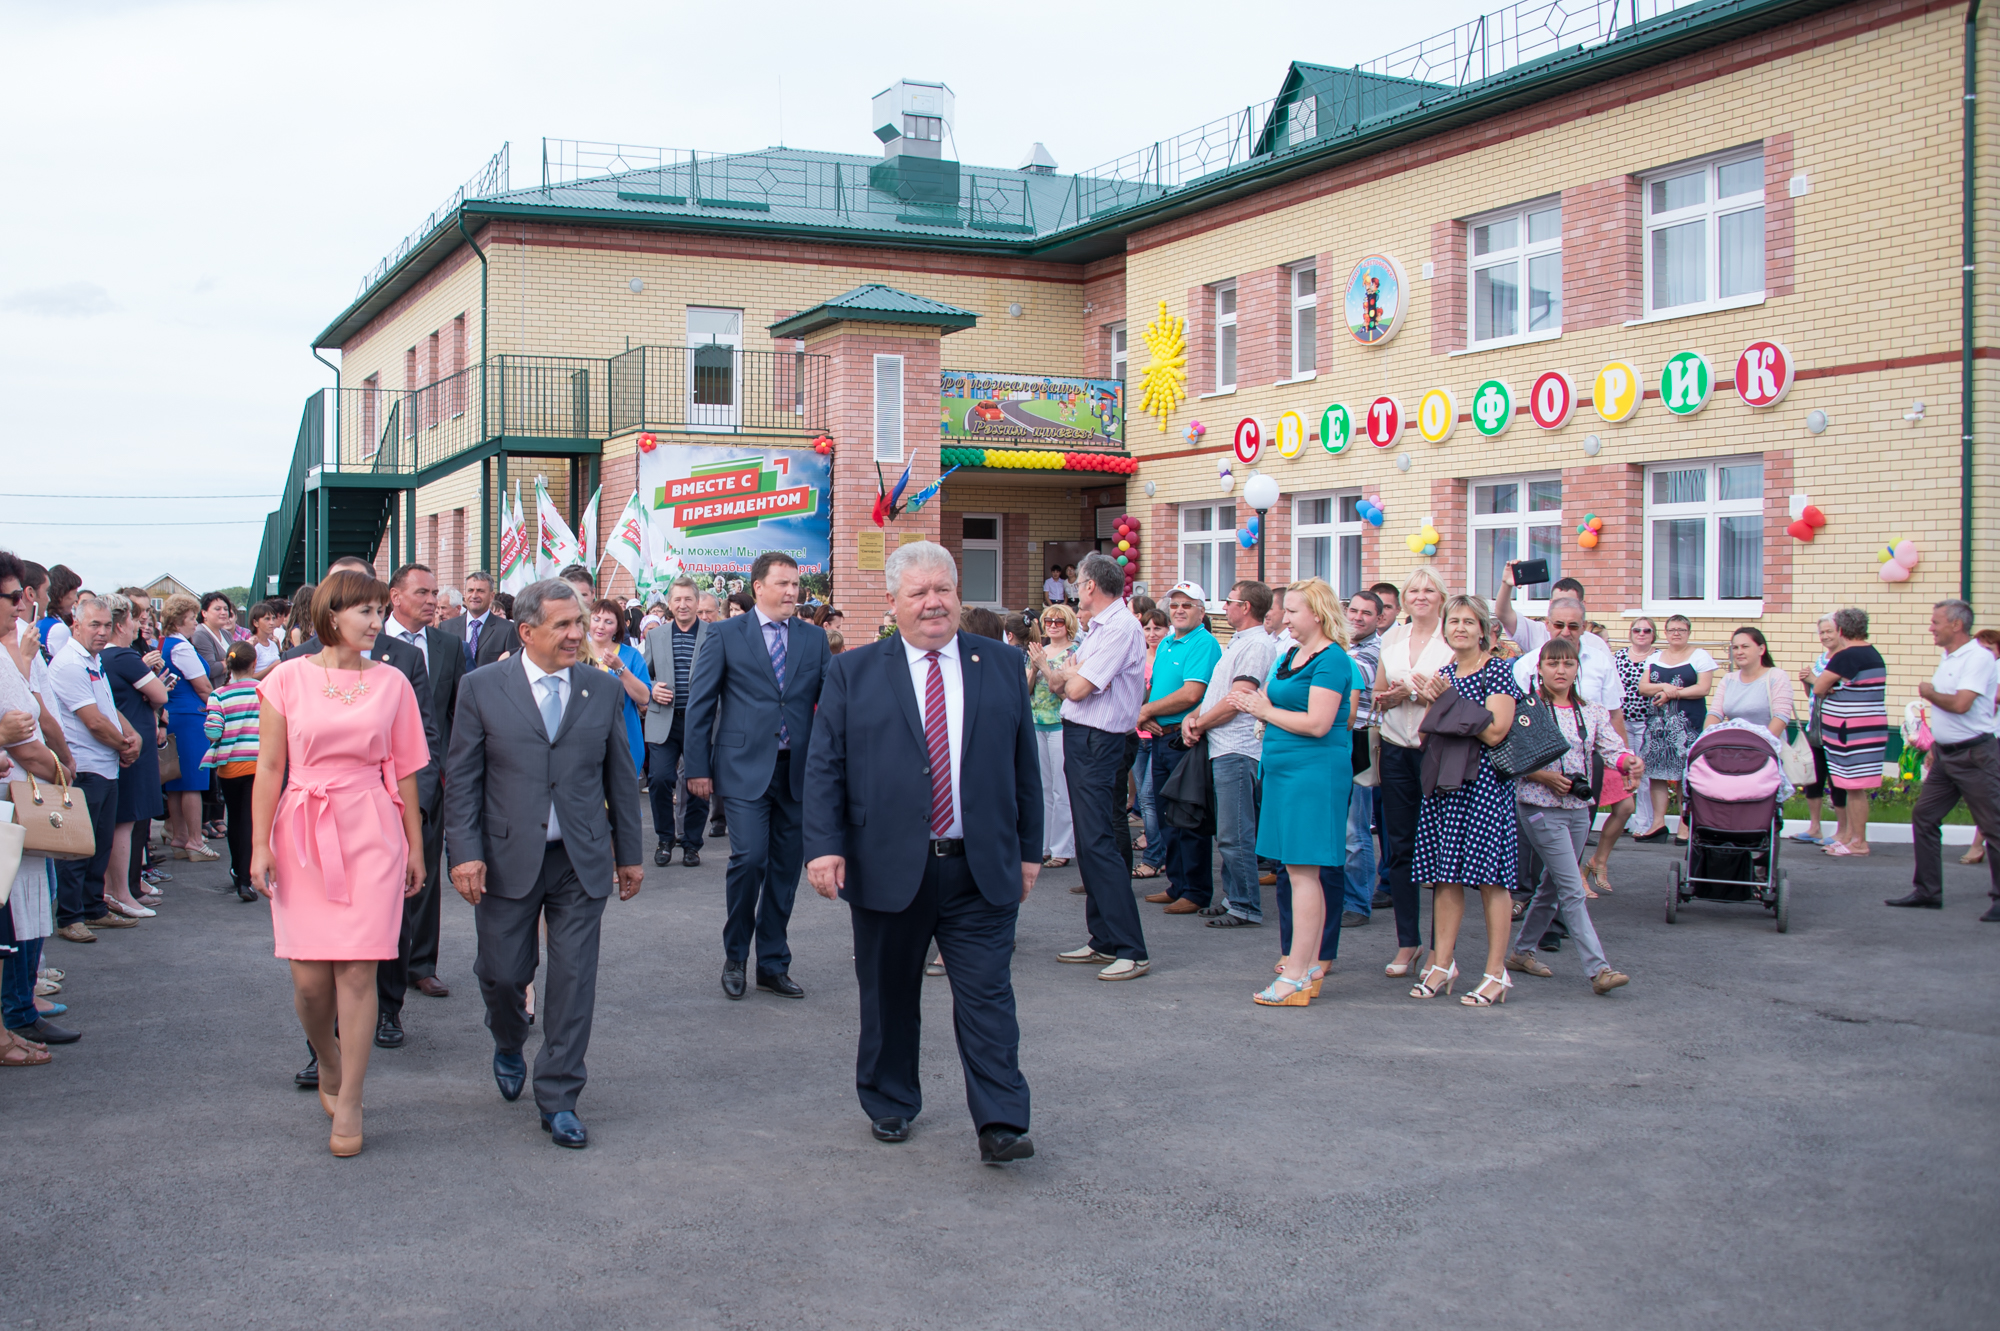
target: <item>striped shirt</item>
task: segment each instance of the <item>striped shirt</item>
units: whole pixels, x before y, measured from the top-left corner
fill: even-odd
[[[1136,727],[1146,688],[1146,657],[1143,633],[1127,602],[1122,599],[1093,615],[1065,668],[1086,678],[1097,690],[1081,700],[1065,699],[1059,708],[1063,720],[1119,734],[1129,733]]]
[[[259,757],[259,697],[256,680],[231,681],[216,690],[209,696],[204,727],[209,747],[202,764],[204,768],[218,768],[227,764],[254,761]]]
[[[696,638],[700,628],[699,620],[692,629],[682,630],[677,622],[669,620],[667,625],[672,644],[674,709],[677,713],[685,711]]]

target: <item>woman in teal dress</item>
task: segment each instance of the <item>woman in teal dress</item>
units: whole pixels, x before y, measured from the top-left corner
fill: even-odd
[[[1339,889],[1325,891],[1320,869],[1344,867],[1347,823],[1344,815],[1352,782],[1351,737],[1348,721],[1351,691],[1359,686],[1358,674],[1345,649],[1349,629],[1333,588],[1319,578],[1292,583],[1284,593],[1285,625],[1295,642],[1275,662],[1262,691],[1229,693],[1228,703],[1265,723],[1262,756],[1264,791],[1256,854],[1285,864],[1293,911],[1292,942],[1276,980],[1253,998],[1259,1005],[1306,1006],[1317,993],[1326,968],[1319,955],[1328,919],[1338,921]]]

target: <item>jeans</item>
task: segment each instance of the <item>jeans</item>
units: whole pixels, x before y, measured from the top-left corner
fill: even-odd
[[[15,939],[16,952],[4,958],[4,966],[0,966],[0,1018],[8,1030],[17,1030],[32,1026],[40,1019],[34,1003],[34,988],[43,953],[44,939]],[[7,907],[0,907],[0,914],[9,914],[8,926],[11,933],[11,917]]]
[[[1924,776],[1912,816],[1912,834],[1915,845],[1914,895],[1931,901],[1942,898],[1941,824],[1945,815],[1962,799],[1991,844],[2000,840],[2000,744],[1988,737],[1963,747],[1935,747],[1933,762]],[[2000,905],[2000,845],[1989,844],[1986,858],[1991,878],[1989,897]]]
[[[1377,877],[1375,847],[1370,825],[1375,787],[1354,786],[1351,791],[1347,833],[1345,875],[1345,909],[1366,918],[1372,915],[1373,894]],[[1362,743],[1366,743],[1366,732],[1355,732]]]
[[[1217,827],[1216,841],[1221,861],[1224,894],[1230,914],[1258,923],[1262,921],[1261,894],[1255,850],[1258,828],[1258,811],[1256,797],[1257,759],[1245,754],[1221,754],[1210,759]]]
[[[1075,858],[1075,841],[1070,812],[1068,791],[1063,772],[1063,737],[1060,727],[1045,729],[1037,727],[1035,734],[1043,792],[1044,831],[1043,846],[1045,857],[1071,859]]]
[[[115,827],[117,784],[115,779],[83,772],[77,774],[74,789],[82,799],[87,810],[95,840],[95,852],[89,860],[63,860],[57,862],[58,899],[56,921],[58,928],[103,917],[110,912],[104,901],[104,881]]]
[[[1138,754],[1131,769],[1137,787],[1136,802],[1142,821],[1143,831],[1147,844],[1140,856],[1143,861],[1157,870],[1163,867],[1165,859],[1165,847],[1157,812],[1152,764],[1153,740],[1141,738],[1138,743]]]
[[[702,847],[704,826],[708,813],[708,802],[689,794],[685,809],[685,834],[680,834],[676,824],[675,805],[677,774],[685,745],[685,713],[677,710],[669,738],[664,742],[647,744],[647,777],[656,838],[670,845],[679,844],[698,853]]]
[[[1593,810],[1548,808],[1525,804],[1516,805],[1522,851],[1532,845],[1545,866],[1532,899],[1510,942],[1509,953],[1532,948],[1559,914],[1582,955],[1587,978],[1609,969],[1587,908],[1586,888],[1579,865],[1591,826]]]
[[[1423,945],[1419,893],[1413,879],[1413,859],[1419,808],[1421,801],[1421,750],[1397,745],[1384,740],[1380,749],[1383,863],[1388,892],[1392,896],[1399,950]]]
[[[1168,889],[1170,900],[1187,899],[1199,907],[1209,906],[1214,896],[1213,850],[1211,837],[1172,826],[1161,821],[1160,825],[1164,846],[1166,871],[1170,882]],[[1159,794],[1189,752],[1162,739],[1154,739],[1152,773],[1155,806],[1159,804]]]
[[[1120,833],[1125,825],[1125,775],[1129,768],[1125,735],[1066,721],[1063,728],[1064,767],[1077,846],[1077,861],[1086,890],[1086,917],[1090,945],[1098,952],[1136,961],[1147,959],[1143,928],[1131,886],[1130,867]]]

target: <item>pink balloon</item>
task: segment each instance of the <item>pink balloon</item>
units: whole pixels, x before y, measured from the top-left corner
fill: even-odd
[[[1896,563],[1907,569],[1913,569],[1920,561],[1922,552],[1914,539],[1907,539],[1896,546],[1892,562]]]
[[[1881,580],[1891,583],[1901,583],[1907,581],[1911,576],[1911,570],[1906,566],[1893,560],[1879,565],[1878,574]]]

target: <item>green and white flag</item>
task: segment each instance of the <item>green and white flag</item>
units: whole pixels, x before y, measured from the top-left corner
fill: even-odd
[[[533,581],[528,569],[528,540],[520,500],[518,478],[510,507],[505,493],[501,497],[502,514],[500,590],[513,595]]]

